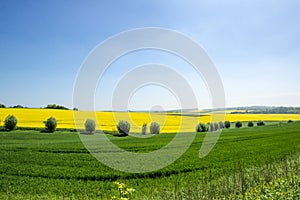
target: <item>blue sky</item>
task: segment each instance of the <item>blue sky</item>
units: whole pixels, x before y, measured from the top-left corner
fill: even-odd
[[[300,106],[300,41],[299,14],[300,2],[295,0],[261,1],[239,1],[235,0],[221,1],[214,0],[210,1],[169,1],[165,0],[123,1],[110,0],[92,1],[63,1],[55,0],[33,1],[1,0],[0,5],[0,80],[1,88],[0,103],[10,106],[20,104],[31,107],[43,107],[50,103],[54,103],[72,107],[72,95],[74,82],[81,65],[92,49],[107,38],[120,32],[135,28],[150,27],[159,27],[173,29],[185,34],[197,41],[205,50],[215,64],[222,78],[226,97],[226,106],[259,105],[275,105]],[[155,52],[147,52],[128,57],[127,63],[142,64],[153,59],[157,62],[160,57],[164,63],[172,65],[190,81],[194,88],[200,108],[210,107],[210,99],[202,79],[198,80],[188,66],[184,67],[184,63],[174,61],[169,55],[154,56]],[[166,109],[171,109],[178,106],[175,98],[162,88],[146,87],[133,95],[129,102],[129,109],[149,109],[159,104]],[[100,84],[95,95],[96,109],[110,109],[110,100],[109,95],[114,83],[120,78],[121,62],[107,72],[103,80],[105,87]],[[153,98],[156,90],[158,95],[163,98]]]

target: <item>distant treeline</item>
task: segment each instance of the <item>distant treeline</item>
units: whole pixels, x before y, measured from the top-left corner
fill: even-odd
[[[236,111],[230,113],[232,114],[300,114],[300,107],[272,107],[260,106],[262,107],[256,106],[252,106],[254,107],[240,107],[236,109],[242,111]]]
[[[11,106],[8,108],[27,108],[29,107],[25,107],[21,105],[17,105],[15,106]],[[4,104],[0,104],[0,108],[7,108]]]
[[[70,110],[70,109],[64,106],[55,104],[49,104],[45,107],[43,108],[46,109],[57,109],[66,110]],[[29,108],[21,105],[19,105],[7,107],[3,104],[0,104],[0,108]],[[72,109],[75,110],[79,110],[76,108]]]
[[[59,105],[53,104],[48,104],[46,108],[45,106],[45,109],[56,109],[69,110],[69,108]]]

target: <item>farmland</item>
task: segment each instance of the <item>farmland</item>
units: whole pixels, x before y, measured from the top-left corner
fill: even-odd
[[[143,123],[150,123],[152,120],[157,122],[162,126],[161,133],[187,132],[193,132],[197,123],[200,121],[206,123],[211,121],[215,118],[217,122],[227,120],[231,122],[240,121],[255,121],[262,120],[271,122],[286,121],[291,120],[296,121],[300,121],[300,114],[232,114],[228,113],[224,115],[217,111],[217,114],[209,113],[203,113],[199,114],[192,112],[182,114],[180,113],[165,113],[133,112],[89,112],[79,111],[63,110],[41,109],[24,109],[2,108],[0,111],[0,126],[1,126],[6,116],[10,114],[15,115],[18,120],[18,127],[43,128],[45,120],[52,116],[56,118],[58,124],[57,128],[65,128],[69,129],[80,128],[84,128],[84,123],[87,118],[91,118],[97,120],[97,130],[115,131],[117,122],[120,120],[126,120],[130,122],[131,126],[131,132],[140,132]],[[74,116],[77,123],[77,126],[75,125]]]
[[[79,135],[75,133],[58,131],[52,134],[31,130],[15,130],[11,132],[0,132],[1,143],[0,148],[0,198],[19,199],[109,199],[113,196],[119,196],[115,180],[124,183],[136,190],[132,196],[133,199],[213,199],[228,198],[237,199],[253,195],[262,191],[270,191],[280,195],[289,195],[294,199],[299,198],[300,154],[300,122],[287,123],[273,123],[267,126],[237,129],[235,128],[223,130],[221,137],[211,153],[203,159],[199,159],[199,149],[206,133],[198,133],[190,147],[182,157],[167,167],[153,172],[138,174],[126,173],[111,169],[97,161],[86,149],[80,140]],[[124,137],[116,137],[99,133],[99,137],[108,137],[113,143],[126,150],[139,153],[152,151],[168,144],[175,134],[171,133],[156,135],[148,138]],[[34,118],[39,120],[53,115],[60,119],[56,112]],[[295,120],[290,114],[287,118]],[[20,114],[19,119],[21,126],[22,119]],[[277,187],[283,181],[285,185]],[[262,115],[259,119],[265,120]],[[275,185],[278,191],[274,189]]]

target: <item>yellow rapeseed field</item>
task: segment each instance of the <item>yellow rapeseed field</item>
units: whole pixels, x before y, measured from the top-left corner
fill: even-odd
[[[219,121],[227,120],[232,122],[237,121],[255,121],[259,120],[268,121],[275,121],[300,120],[300,114],[226,114],[224,115],[219,113],[214,115],[210,113],[198,115],[194,113],[183,115],[171,113],[168,114],[164,113],[131,112],[89,112],[65,110],[43,109],[24,109],[2,108],[0,110],[0,126],[3,126],[6,115],[15,115],[18,120],[18,127],[25,127],[44,128],[44,123],[50,116],[55,117],[58,123],[57,128],[78,128],[83,129],[85,120],[89,118],[96,120],[97,124],[97,129],[112,131],[116,131],[116,124],[121,120],[127,120],[131,125],[131,132],[141,132],[141,128],[144,123],[147,123],[149,128],[151,121],[158,122],[161,126],[161,132],[163,133],[183,131],[184,132],[193,132],[197,123],[201,121],[205,123],[212,121]]]

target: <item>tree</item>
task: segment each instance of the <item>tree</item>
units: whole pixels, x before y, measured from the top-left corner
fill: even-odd
[[[219,129],[219,125],[216,121],[214,124],[213,122],[214,127],[214,131],[217,131]]]
[[[156,122],[152,122],[150,125],[150,133],[153,134],[159,134],[160,132],[160,125]]]
[[[90,132],[88,133],[93,133],[95,130],[96,125],[94,120],[90,119],[87,119],[85,122],[85,127],[86,131]]]
[[[264,126],[265,124],[262,120],[258,120],[260,121],[257,121],[257,126]]]
[[[219,123],[219,128],[222,129],[224,128],[224,124],[221,120]]]
[[[242,123],[239,121],[238,120],[235,124],[236,128],[238,128],[242,127]]]
[[[69,110],[67,107],[59,105],[53,104],[48,104],[46,108],[45,106],[45,109],[58,109]]]
[[[224,126],[225,124],[225,128],[230,128],[231,124],[229,121],[225,121]]]
[[[45,123],[46,130],[50,132],[54,132],[56,129],[57,125],[57,121],[54,117],[50,117],[50,119],[49,117]]]
[[[16,127],[17,123],[18,122],[16,117],[13,115],[8,115],[5,120],[4,122],[4,126],[6,130],[10,131],[14,129]]]
[[[0,108],[5,108],[7,107],[3,104],[0,104]]]
[[[206,132],[208,128],[207,127],[204,123],[198,123],[196,127],[196,132]]]
[[[293,121],[292,120],[288,120],[287,123],[292,123]]]
[[[130,131],[130,123],[126,121],[122,120],[120,121],[119,121],[117,126],[118,132],[124,135],[128,135],[128,134]]]
[[[145,135],[147,131],[147,124],[145,122],[142,126],[142,134]]]
[[[209,132],[213,132],[215,127],[214,128],[214,124],[212,123],[208,123],[207,126],[208,126],[208,130]]]
[[[255,124],[251,121],[248,122],[248,127],[253,127],[254,125]]]
[[[26,108],[24,106],[20,105],[16,105],[11,108]]]

